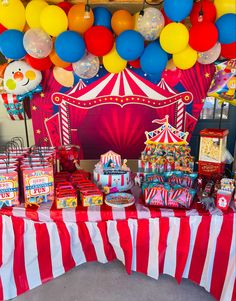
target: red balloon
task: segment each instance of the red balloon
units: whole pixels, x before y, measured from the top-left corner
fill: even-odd
[[[114,38],[112,33],[110,30],[103,26],[93,26],[86,31],[84,35],[85,44],[88,51],[90,53],[97,56],[103,56],[110,52],[113,47],[114,42]]]
[[[203,0],[199,2],[195,2],[195,3],[190,14],[190,20],[192,24],[195,24],[204,21],[214,22],[216,17],[216,8],[213,2],[212,2],[208,0]],[[202,8],[202,10],[203,15],[202,16],[202,21],[199,20],[199,14]]]
[[[128,61],[129,65],[133,67],[134,68],[141,68],[140,61],[139,57],[138,59],[132,61]]]
[[[0,23],[0,34],[4,32],[4,31],[8,29]]]
[[[194,24],[190,29],[189,34],[189,45],[195,50],[201,52],[207,51],[215,45],[218,39],[218,32],[216,27],[213,23],[206,21],[202,21],[204,22]]]
[[[67,2],[61,2],[56,5],[63,9],[66,14],[68,14],[68,13],[70,9],[73,5],[71,3]]]
[[[180,69],[176,68],[177,69],[168,70],[164,70],[162,74],[162,76],[166,82],[168,84],[172,87],[176,86],[179,82],[181,77],[182,71]]]
[[[38,70],[43,71],[49,69],[52,65],[52,63],[49,57],[49,56],[44,58],[38,59],[31,57],[28,53],[25,57],[26,62],[32,67]]]
[[[221,56],[223,56],[223,57],[228,59],[232,59],[236,58],[236,42],[232,42],[234,43],[226,44],[221,44]]]

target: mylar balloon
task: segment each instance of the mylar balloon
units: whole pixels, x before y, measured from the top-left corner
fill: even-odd
[[[160,37],[160,43],[162,48],[167,52],[172,54],[180,52],[185,49],[188,44],[189,38],[189,34],[188,30],[185,25],[184,25],[180,23],[174,23],[174,22],[165,26],[162,31]]]
[[[194,50],[188,45],[184,50],[178,53],[174,54],[173,55],[173,61],[176,66],[177,67],[182,70],[185,70],[190,68],[193,67],[197,60],[197,52]]]
[[[152,41],[158,38],[162,29],[163,29],[165,21],[163,15],[160,10],[157,9],[153,7],[149,7],[144,9],[144,14],[142,17],[141,15],[137,18],[137,22],[135,25],[136,30],[142,34],[145,40],[150,41]]]
[[[114,38],[112,33],[110,30],[103,26],[93,26],[85,33],[84,38],[86,46],[88,52],[96,56],[103,56],[110,52],[113,47],[114,42]]]
[[[127,61],[121,58],[116,51],[115,45],[112,50],[107,54],[103,57],[103,63],[104,67],[108,72],[113,73],[119,73],[124,70],[127,64]]]
[[[14,61],[7,66],[4,73],[4,87],[7,93],[18,95],[22,95],[27,93],[31,91],[34,91],[40,83],[42,79],[42,75],[40,71],[36,70],[23,61]]]
[[[146,73],[151,74],[160,74],[161,76],[162,71],[165,69],[168,59],[167,53],[161,48],[159,43],[157,42],[151,42],[145,49],[140,59],[140,62],[142,70]]]
[[[35,58],[43,58],[48,56],[52,50],[53,44],[51,37],[43,30],[39,28],[32,28],[27,31],[24,35],[23,42],[24,47],[27,53],[31,56]]]
[[[119,11],[114,12],[112,16],[111,23],[112,28],[116,35],[118,35],[122,32],[126,30],[129,30],[134,28],[134,21],[133,17],[128,11],[124,10],[117,10]]]
[[[193,25],[190,29],[189,34],[189,45],[195,50],[200,52],[204,52],[212,48],[216,43],[218,39],[218,32],[216,27],[213,23],[206,21],[202,21],[204,22],[197,23]]]
[[[232,42],[234,43],[226,44],[221,44],[221,56],[228,59],[232,59],[236,58],[236,42]]]
[[[65,31],[58,36],[55,41],[55,50],[60,59],[66,62],[72,63],[76,62],[82,58],[85,52],[85,44],[83,39],[77,32],[73,31]]]
[[[214,5],[216,6],[217,14],[217,18],[218,18],[225,14],[232,13],[236,13],[236,4],[235,0],[214,0]]]
[[[68,25],[68,21],[66,13],[59,7],[55,5],[50,5],[45,7],[42,11],[40,15],[40,23],[45,32],[54,37],[56,37],[61,33],[67,30]]]
[[[48,6],[47,2],[42,0],[35,0],[29,2],[26,7],[26,12],[25,10],[27,24],[28,24],[30,28],[39,28],[40,26],[40,15],[43,9],[47,6]]]
[[[124,31],[117,37],[116,44],[116,49],[119,55],[125,60],[131,60],[129,61],[135,60],[140,57],[143,52],[144,48],[144,39],[142,35],[140,33],[133,30],[126,30],[128,31]]]
[[[99,59],[98,57],[88,53],[84,55],[82,59],[77,62],[72,64],[73,69],[74,71],[80,78],[87,79],[93,78],[98,72],[99,70]]]
[[[50,68],[52,65],[52,63],[49,57],[47,57],[39,59],[31,57],[28,53],[25,58],[26,61],[29,65],[37,70],[44,71],[50,69]]]
[[[7,30],[2,33],[0,37],[0,48],[2,53],[6,58],[16,60],[23,58],[26,54],[26,52],[23,45],[23,34],[22,32],[17,30],[11,29],[12,30]]]
[[[81,34],[83,34],[91,27],[92,27],[94,20],[94,15],[92,10],[91,8],[89,12],[85,12],[85,5],[82,3],[78,3],[80,4],[73,5],[69,11],[68,16],[69,25],[69,29],[77,32]]]
[[[216,72],[211,84],[210,88],[208,92],[208,96],[212,97],[216,97],[222,101],[226,101],[230,103],[231,104],[236,106],[236,91],[235,93],[236,85],[236,59],[221,63],[217,65]]]
[[[221,45],[218,41],[212,48],[205,52],[199,52],[198,55],[198,62],[202,64],[210,64],[216,61],[220,55],[221,51]]]
[[[216,9],[214,3],[208,0],[201,0],[203,1],[196,2],[194,3],[193,8],[190,15],[190,20],[192,24],[198,23],[204,21],[214,22],[216,17]]]
[[[217,20],[215,24],[218,30],[219,36],[219,42],[223,44],[228,44],[232,43],[236,41],[236,14],[235,14],[229,13],[231,14],[226,14],[222,16]]]
[[[184,19],[190,14],[193,4],[193,0],[180,0],[182,1],[176,0],[165,0],[164,3],[164,10],[167,17],[173,21],[176,22],[182,21]]]
[[[20,0],[10,0],[7,4],[6,6],[2,0],[0,3],[0,23],[4,26],[9,29],[16,29],[22,31],[25,25],[25,10],[24,6]]]
[[[103,26],[109,28],[107,29],[111,29],[111,21],[112,15],[110,11],[107,8],[103,7],[96,7],[93,9],[94,17],[94,26]]]

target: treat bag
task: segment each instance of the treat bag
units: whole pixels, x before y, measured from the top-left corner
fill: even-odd
[[[15,170],[10,172],[7,170],[2,170],[0,174],[0,209],[4,206],[14,206],[19,205],[19,189],[18,178],[18,174]]]

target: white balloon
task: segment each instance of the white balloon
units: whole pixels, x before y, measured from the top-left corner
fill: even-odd
[[[144,15],[142,16],[140,15],[137,20],[137,25],[136,23],[135,27],[139,33],[140,32],[147,41],[152,41],[158,38],[164,26],[165,22],[164,17],[160,10],[157,9],[153,7],[149,7],[144,9]]]
[[[99,68],[99,58],[89,53],[88,53],[84,55],[82,59],[72,64],[73,69],[74,71],[80,78],[87,79],[93,78],[98,72]]]
[[[212,48],[207,51],[198,53],[198,57],[197,61],[202,64],[210,64],[216,61],[220,55],[221,51],[221,45],[218,41]]]
[[[53,45],[52,38],[43,30],[39,28],[32,28],[27,31],[24,35],[23,42],[24,47],[27,53],[31,56],[35,58],[43,58],[47,57],[50,53],[52,49]]]

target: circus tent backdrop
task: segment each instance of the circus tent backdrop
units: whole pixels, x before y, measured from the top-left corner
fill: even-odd
[[[188,131],[190,137],[198,118],[209,86],[214,72],[214,65],[197,65],[190,70],[182,71],[177,85],[171,87],[167,82],[167,78],[162,78],[158,83],[154,83],[147,79],[146,75],[136,69],[128,68],[118,74],[104,73],[103,68],[93,82],[77,79],[75,86],[68,90],[58,84],[53,77],[52,72],[48,71],[44,77],[44,97],[36,95],[32,103],[32,116],[36,143],[56,145],[65,144],[79,144],[81,148],[81,157],[87,159],[95,159],[110,149],[114,150],[124,158],[138,158],[145,142],[145,131],[153,130],[152,119],[163,118],[168,114],[170,124],[180,131]],[[43,109],[39,116],[38,112],[39,104]]]

